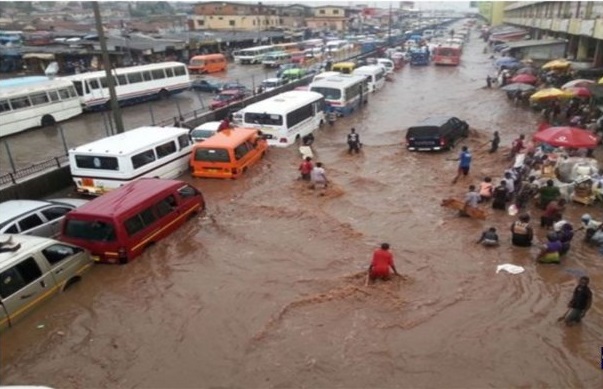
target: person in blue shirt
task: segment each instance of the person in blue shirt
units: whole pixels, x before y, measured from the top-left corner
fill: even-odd
[[[455,184],[462,175],[467,176],[470,170],[471,163],[472,159],[472,155],[469,151],[467,146],[463,146],[459,158],[455,159],[455,161],[459,161],[459,165],[457,174],[451,183]]]

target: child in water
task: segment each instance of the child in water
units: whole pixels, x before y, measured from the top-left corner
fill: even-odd
[[[483,232],[480,238],[476,243],[479,244],[481,243],[484,246],[489,247],[498,246],[499,244],[499,238],[497,234],[497,231],[495,227],[490,227],[489,229]]]

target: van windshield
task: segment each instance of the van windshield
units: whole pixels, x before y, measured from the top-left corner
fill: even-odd
[[[215,131],[210,130],[196,129],[198,130],[193,130],[191,133],[191,137],[196,139],[200,138],[204,139],[208,138],[212,136],[217,132]]]
[[[231,161],[227,150],[225,149],[201,148],[195,149],[194,161],[218,162],[223,162],[227,163]]]
[[[70,219],[66,219],[65,224],[64,233],[67,237],[92,241],[111,242],[115,241],[116,238],[113,224],[102,221]]]

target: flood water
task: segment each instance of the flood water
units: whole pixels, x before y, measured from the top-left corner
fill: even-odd
[[[577,232],[572,249],[561,265],[537,265],[534,260],[538,250],[511,247],[509,227],[514,218],[491,210],[486,221],[461,218],[439,206],[441,198],[464,195],[467,186],[490,174],[497,182],[506,166],[502,154],[488,155],[484,146],[493,130],[500,130],[504,147],[518,134],[535,132],[537,116],[525,109],[513,107],[500,91],[483,89],[490,62],[482,51],[485,44],[473,37],[459,67],[404,68],[359,112],[317,132],[315,146],[316,160],[324,162],[333,186],[321,197],[296,180],[300,157],[296,149],[272,149],[266,159],[238,181],[188,180],[204,192],[208,206],[207,215],[189,223],[126,266],[95,266],[78,285],[25,318],[1,338],[2,384],[43,384],[59,388],[105,387],[210,388],[366,388],[603,387],[603,376],[599,367],[603,335],[602,257],[582,243],[582,232]],[[456,170],[455,153],[410,153],[403,146],[404,129],[424,116],[454,114],[468,121],[474,130],[467,143],[475,154],[469,180],[450,185]],[[581,325],[569,329],[556,321],[564,313],[580,272],[589,274],[595,302]],[[364,287],[364,275],[373,251],[380,242],[390,242],[398,269],[406,278]],[[503,243],[498,249],[487,249],[474,244],[483,229],[496,225]],[[347,156],[345,135],[353,125],[365,143],[361,155]],[[570,205],[567,217],[576,225],[585,210],[600,221],[601,209]],[[527,271],[518,275],[494,272],[503,262],[524,266]],[[542,243],[546,233],[536,226],[537,240]],[[535,221],[540,218],[540,210],[529,210]]]

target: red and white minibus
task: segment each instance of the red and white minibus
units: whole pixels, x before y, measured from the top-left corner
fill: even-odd
[[[202,192],[182,181],[151,178],[144,178],[125,185],[92,200],[83,206],[66,215],[62,227],[61,240],[86,248],[90,251],[95,261],[109,263],[126,263],[141,254],[146,248],[167,236],[195,215],[206,209]]]

